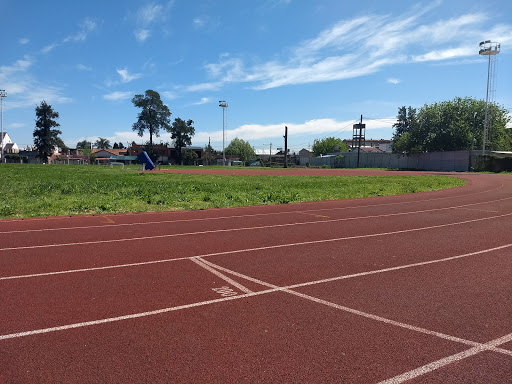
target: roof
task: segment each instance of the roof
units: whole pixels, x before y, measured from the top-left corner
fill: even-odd
[[[109,158],[110,161],[122,160],[127,161],[135,161],[138,159],[137,156],[116,156],[114,155]]]
[[[111,154],[115,156],[120,156],[127,153],[128,150],[126,149],[115,149],[109,148],[111,149],[98,148],[96,148],[92,150],[92,153],[95,154],[103,151]]]

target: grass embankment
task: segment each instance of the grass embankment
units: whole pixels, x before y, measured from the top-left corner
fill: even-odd
[[[109,213],[215,208],[267,204],[281,204],[298,202],[382,196],[436,190],[464,185],[464,181],[456,178],[439,176],[343,177],[273,176],[193,175],[165,173],[140,173],[135,169],[111,168],[96,166],[2,164],[0,168],[0,218],[13,218],[43,216]]]

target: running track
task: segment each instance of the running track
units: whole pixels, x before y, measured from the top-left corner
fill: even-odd
[[[466,186],[443,191],[401,196],[285,205],[157,213],[49,218],[0,221],[0,383],[156,383],[197,382],[220,383],[293,382],[314,383],[512,383],[512,175],[460,174],[469,181]],[[321,174],[352,174],[356,171],[329,171]],[[391,174],[387,172],[362,171],[366,174]]]

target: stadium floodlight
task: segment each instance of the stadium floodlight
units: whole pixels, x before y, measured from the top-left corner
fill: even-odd
[[[7,94],[5,90],[0,90],[0,130],[1,134],[0,138],[1,146],[1,162],[5,162],[4,153],[4,143],[3,122],[3,98],[7,97]]]
[[[219,107],[221,107],[223,111],[223,163],[224,167],[226,165],[225,148],[225,110],[228,106],[228,104],[226,101],[222,100],[220,100],[219,103]]]

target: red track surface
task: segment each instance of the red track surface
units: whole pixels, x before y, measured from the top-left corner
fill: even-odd
[[[352,200],[181,212],[50,218],[0,221],[0,383],[17,383],[268,382],[403,383],[512,383],[512,176],[461,174],[468,182],[465,187],[431,193]],[[318,170],[320,175],[403,174],[398,172]],[[287,171],[286,175],[302,174],[306,171]]]

